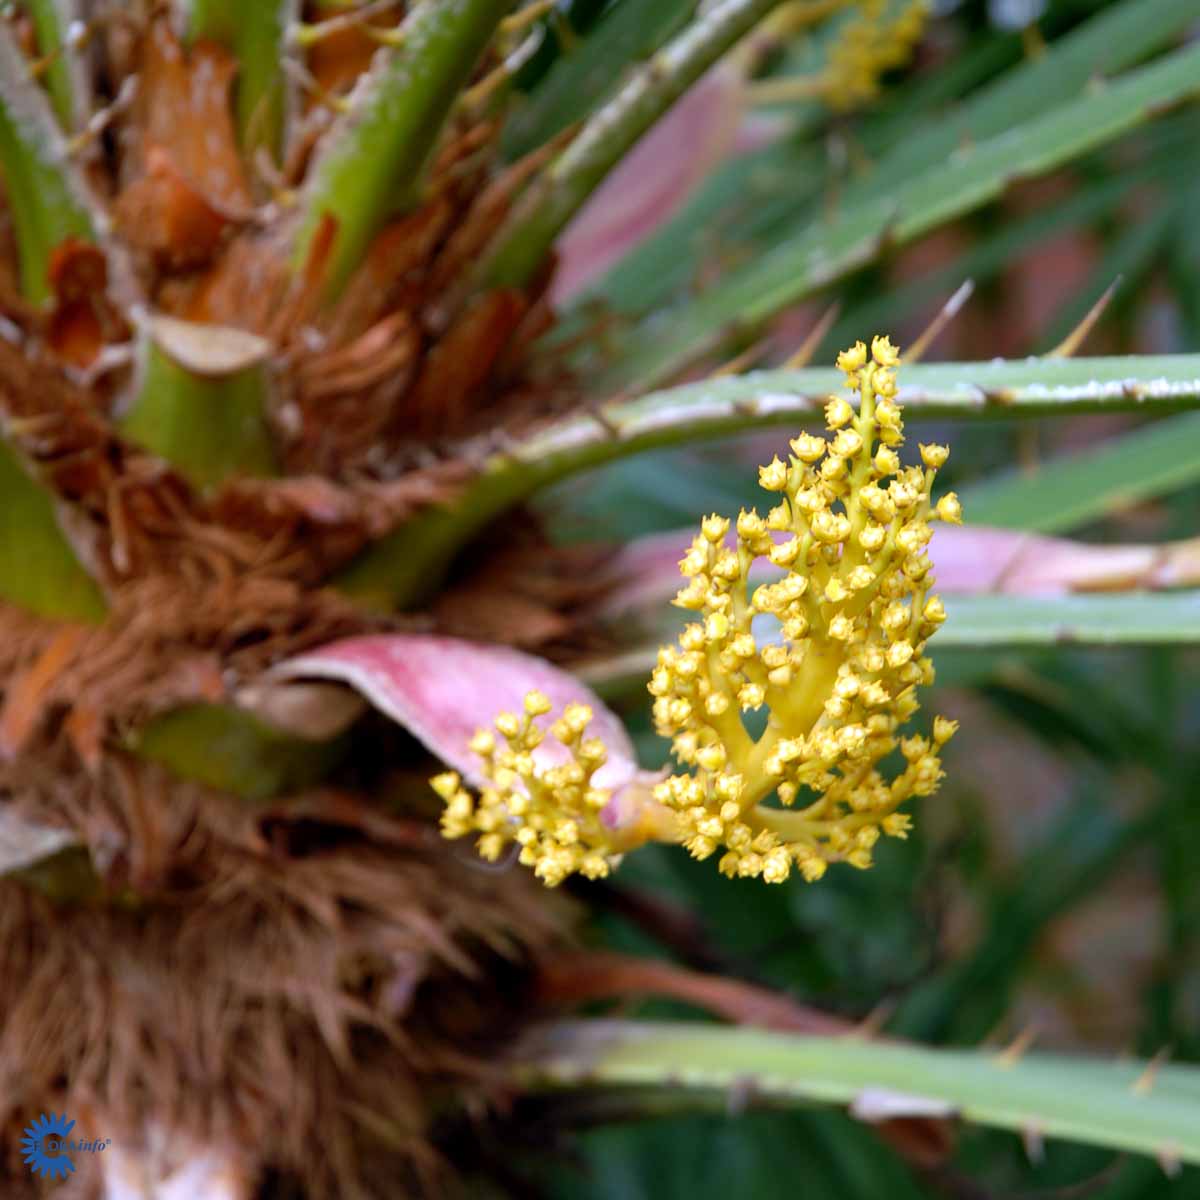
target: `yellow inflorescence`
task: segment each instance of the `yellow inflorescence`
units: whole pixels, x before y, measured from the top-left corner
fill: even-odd
[[[607,757],[603,742],[585,735],[593,714],[587,705],[569,704],[549,732],[568,751],[564,764],[544,767],[534,761],[534,751],[543,743],[545,732],[534,719],[551,711],[550,699],[536,691],[525,696],[524,715],[503,712],[494,721],[501,740],[487,730],[478,731],[470,747],[481,758],[483,775],[490,782],[477,799],[465,789],[456,773],[439,774],[431,783],[446,802],[441,824],[444,835],[453,838],[479,832],[478,850],[485,859],[496,861],[513,841],[520,846],[519,861],[528,866],[549,886],[555,886],[573,872],[595,879],[608,875],[612,857],[620,851],[615,837],[599,816],[610,800],[610,791],[592,786],[592,777]]]
[[[847,110],[868,102],[879,94],[881,76],[907,62],[922,34],[930,12],[929,0],[866,0],[862,0],[857,9],[845,22],[832,45],[823,78],[823,94],[832,108]]]
[[[858,413],[845,399],[832,398],[826,408],[829,437],[802,435],[793,440],[788,462],[776,458],[760,470],[760,484],[778,499],[765,516],[742,510],[735,525],[736,547],[727,543],[730,521],[710,515],[680,566],[688,582],[674,601],[703,618],[687,626],[675,647],[663,648],[650,683],[657,730],[671,739],[675,758],[691,771],[659,783],[654,796],[677,812],[686,846],[699,859],[723,849],[722,872],[782,882],[796,866],[808,880],[819,879],[833,860],[868,868],[879,834],[905,837],[909,818],[896,810],[909,798],[933,793],[942,777],[938,751],[955,730],[954,722],[937,719],[930,737],[897,738],[918,707],[916,688],[934,679],[924,644],[946,618],[940,599],[931,593],[930,519],[961,520],[959,504],[952,492],[931,506],[930,488],[949,451],[938,444],[920,446],[924,466],[903,467],[897,452],[904,436],[893,371],[900,356],[886,338],[875,338],[870,358],[860,342],[837,361],[860,400]],[[765,732],[755,741],[741,715],[765,706],[769,714]],[[906,765],[894,778],[885,780],[878,766],[899,745]],[[751,589],[749,572],[758,561],[779,569],[778,577]],[[775,619],[779,638],[764,641],[751,625],[760,614]],[[761,806],[773,792],[787,809]]]
[[[942,777],[939,753],[957,725],[938,716],[929,736],[901,737],[901,730],[918,710],[917,687],[934,681],[925,643],[945,619],[926,550],[933,520],[961,522],[961,506],[952,492],[932,502],[932,485],[949,452],[943,445],[920,445],[921,466],[902,466],[903,426],[894,373],[900,356],[887,338],[875,338],[869,354],[861,341],[837,359],[859,406],[834,396],[825,408],[828,436],[796,436],[787,463],[777,457],[760,469],[759,484],[776,498],[766,515],[743,510],[735,523],[716,515],[708,516],[679,567],[687,582],[674,603],[697,614],[673,646],[662,648],[649,684],[655,723],[683,770],[650,786],[639,780],[622,791],[621,813],[614,813],[610,791],[593,786],[593,775],[606,758],[603,744],[584,735],[592,712],[584,705],[569,705],[550,730],[566,752],[564,765],[542,767],[533,757],[545,734],[534,721],[552,707],[541,693],[529,693],[523,716],[503,712],[495,722],[504,744],[484,730],[472,740],[489,784],[475,800],[452,772],[432,781],[447,803],[441,827],[449,838],[478,832],[480,853],[494,861],[511,841],[520,844],[520,860],[553,886],[575,871],[592,878],[606,876],[618,855],[650,840],[682,842],[697,859],[722,851],[718,867],[725,874],[783,882],[795,869],[812,882],[834,861],[867,869],[880,835],[904,838],[911,824],[900,805],[935,791]],[[743,715],[766,708],[766,729],[754,738]],[[898,748],[904,764],[886,778],[880,766]],[[750,575],[762,566],[771,576],[752,585]]]

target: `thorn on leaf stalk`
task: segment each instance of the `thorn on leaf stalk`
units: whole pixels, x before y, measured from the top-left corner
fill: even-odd
[[[1170,1058],[1173,1047],[1165,1046],[1158,1051],[1151,1059],[1144,1070],[1132,1086],[1131,1090],[1135,1095],[1144,1096],[1150,1093],[1162,1067]]]
[[[726,1112],[729,1117],[738,1117],[745,1113],[751,1106],[758,1092],[758,1082],[756,1077],[751,1074],[734,1079],[729,1088],[726,1098]]]
[[[1038,1166],[1044,1161],[1045,1151],[1042,1129],[1033,1123],[1022,1126],[1021,1132],[1022,1144],[1027,1158],[1031,1165]]]
[[[1030,1025],[1017,1035],[1007,1047],[997,1055],[994,1061],[995,1065],[1003,1069],[1010,1069],[1015,1066],[1034,1043],[1039,1032],[1035,1025]]]
[[[305,67],[289,58],[284,58],[281,64],[283,70],[302,88],[309,93],[321,104],[339,115],[343,115],[350,110],[349,101],[328,91]]]
[[[896,1006],[894,1001],[885,999],[868,1012],[864,1018],[855,1026],[850,1036],[864,1040],[872,1040],[880,1034],[895,1011]]]
[[[588,410],[590,415],[610,437],[619,440],[624,436],[621,426],[608,417],[601,407],[594,407]]]
[[[809,365],[842,310],[840,302],[836,301],[825,310],[825,311],[797,350],[784,363],[785,368],[799,370]]]
[[[67,141],[67,156],[74,157],[98,139],[114,118],[126,111],[131,107],[136,97],[140,81],[138,75],[130,75],[123,80],[116,95],[111,103],[92,114],[83,130]]]
[[[1057,346],[1047,353],[1048,358],[1069,358],[1075,354],[1105,311],[1122,280],[1122,276],[1117,276],[1071,333]]]
[[[548,14],[557,7],[558,0],[533,0],[528,5],[503,19],[500,23],[499,30],[502,35],[514,35],[523,31],[533,22]]]
[[[756,342],[712,371],[709,376],[710,379],[722,378],[742,373],[746,369],[750,367],[763,355],[767,344],[765,339]]]
[[[994,405],[1004,407],[1012,406],[1017,398],[1015,391],[1009,388],[995,388],[993,389],[979,389],[985,405]]]
[[[370,18],[397,7],[400,0],[376,0],[362,8],[352,10],[318,22],[293,22],[287,30],[287,41],[295,47],[308,48],[329,37],[354,28],[372,38],[380,34],[393,34],[393,30],[381,30],[369,25]]]
[[[949,323],[961,310],[973,293],[975,285],[973,280],[968,279],[952,294],[927,327],[916,340],[906,353],[906,361],[910,364],[920,361],[925,353]]]
[[[1157,1162],[1163,1172],[1170,1180],[1179,1176],[1181,1172],[1181,1161],[1177,1149],[1173,1146],[1168,1146],[1160,1149],[1156,1155]]]

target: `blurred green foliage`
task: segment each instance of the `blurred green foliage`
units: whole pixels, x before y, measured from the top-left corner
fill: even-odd
[[[723,881],[711,865],[655,848],[629,858],[610,887],[674,904],[703,917],[704,937],[691,947],[662,938],[595,893],[595,944],[740,975],[852,1019],[886,1013],[888,1032],[938,1045],[1001,1043],[1036,1025],[1042,1047],[1200,1059],[1200,650],[1181,647],[1093,650],[937,651],[939,683],[924,710],[970,714],[949,755],[943,792],[923,805],[912,840],[889,845],[872,872],[832,871],[819,886]],[[696,288],[744,269],[782,277],[776,249],[812,227],[824,207],[853,203],[855,158],[884,155],[904,179],[926,172],[933,191],[970,118],[971,137],[998,137],[1078,93],[1092,76],[1131,68],[1173,45],[1200,17],[1194,5],[1050,1],[1033,36],[994,27],[984,0],[974,0],[936,19],[919,63],[894,77],[879,104],[855,116],[830,117],[809,104],[794,111],[795,135],[725,164],[672,221],[617,266],[576,309],[576,330],[603,306],[622,315],[587,345],[597,370],[652,361],[678,312],[694,333]],[[1123,280],[1087,344],[1093,353],[1173,353],[1200,346],[1200,242],[1194,217],[1200,142],[1194,107],[1180,108],[1074,160],[1042,192],[1008,191],[909,253],[886,252],[815,287],[791,287],[786,304],[814,294],[842,312],[818,350],[819,363],[854,338],[890,330],[907,344],[963,278],[975,279],[978,292],[934,356],[958,359],[1043,352],[1062,340],[1115,278]],[[1056,1143],[1031,1158],[1016,1137],[963,1128],[950,1163],[916,1174],[869,1129],[834,1111],[672,1114],[598,1129],[579,1137],[575,1166],[531,1171],[550,1196],[612,1199],[809,1198],[1079,1196],[1108,1200],[1175,1200],[1200,1196],[1200,1170],[1169,1177],[1158,1163]],[[1044,420],[954,426],[913,421],[913,440],[953,441],[947,484],[962,492],[968,519],[1100,540],[1155,540],[1196,535],[1200,498],[1195,416]],[[782,432],[735,443],[632,457],[555,489],[542,508],[562,539],[628,538],[692,525],[697,515],[760,502],[753,469],[786,441]],[[667,749],[650,731],[642,697],[628,698],[626,713],[646,766],[662,764]],[[1066,251],[1075,284],[1054,308],[1025,312]],[[1092,21],[1108,21],[1109,35],[1048,64],[1038,56]],[[761,335],[732,323],[721,334],[731,354]],[[680,1015],[672,1006],[648,1002],[639,1013]]]

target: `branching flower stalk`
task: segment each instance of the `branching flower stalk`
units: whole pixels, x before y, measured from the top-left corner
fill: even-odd
[[[552,707],[538,692],[527,696],[524,716],[502,713],[495,723],[506,744],[481,730],[472,743],[489,785],[476,800],[453,772],[433,782],[447,803],[442,829],[449,838],[478,832],[480,853],[495,861],[512,841],[521,845],[520,859],[551,886],[575,871],[594,878],[606,875],[621,854],[649,840],[680,842],[699,860],[721,851],[721,873],[783,883],[794,869],[815,882],[834,861],[868,869],[879,836],[906,837],[911,822],[903,803],[935,792],[942,777],[940,752],[957,725],[938,716],[929,735],[900,736],[918,709],[917,689],[934,681],[925,645],[947,616],[933,585],[927,548],[935,519],[959,524],[962,510],[953,492],[932,503],[934,479],[950,453],[944,445],[920,445],[922,465],[903,467],[898,451],[905,438],[894,375],[900,354],[883,336],[868,351],[861,341],[837,359],[859,406],[831,397],[825,412],[830,437],[797,436],[786,464],[777,457],[759,471],[760,485],[778,499],[766,514],[743,510],[735,522],[709,515],[680,565],[687,582],[674,602],[698,616],[660,656],[649,683],[657,732],[670,739],[679,771],[655,783],[635,779],[615,791],[596,786],[594,775],[606,758],[603,743],[584,737],[590,711],[571,705],[551,728],[560,754],[546,766],[543,731],[535,722]],[[765,707],[769,715],[761,736],[753,737],[745,717]],[[751,573],[762,562],[783,574],[752,587]],[[883,763],[898,747],[904,765],[888,776]],[[776,624],[780,637],[770,638],[762,623]]]

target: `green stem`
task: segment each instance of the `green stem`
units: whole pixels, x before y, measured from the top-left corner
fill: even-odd
[[[38,54],[45,59],[54,56],[45,70],[44,79],[56,114],[63,130],[73,133],[81,128],[87,119],[87,103],[86,84],[77,56],[67,45],[70,27],[81,18],[76,0],[26,0],[35,31]]]
[[[497,515],[561,479],[634,454],[779,425],[794,426],[820,416],[831,392],[839,391],[845,379],[836,369],[765,371],[708,380],[604,405],[593,414],[577,415],[555,422],[489,459],[471,486],[451,508],[433,509],[375,545],[335,582],[343,591],[369,605],[382,608],[413,605],[436,588],[455,555]],[[1196,406],[1200,401],[1200,355],[1082,359],[1055,359],[905,366],[900,398],[910,415],[943,418],[1058,415]]]
[[[598,111],[518,208],[482,266],[479,276],[486,286],[524,286],[536,274],[559,233],[629,150],[701,75],[783,0],[722,0],[640,68],[611,101]]]
[[[277,474],[274,446],[265,419],[268,391],[267,342],[240,330],[194,324],[160,316],[150,318],[141,335],[138,393],[119,425],[123,434],[172,464],[199,489],[213,488],[234,475],[261,477]]]
[[[53,252],[69,237],[96,242],[97,232],[106,228],[107,220],[90,200],[85,185],[70,160],[67,144],[45,92],[37,84],[7,25],[0,23],[0,165],[17,242],[22,292],[31,303],[44,306],[53,300],[48,273]]]
[[[292,264],[299,271],[307,262],[315,238],[327,217],[336,221],[336,239],[325,274],[326,295],[336,295],[357,266],[375,234],[390,216],[418,205],[421,197],[422,177],[449,113],[512,0],[429,0],[415,8],[402,27],[400,48],[380,67],[373,68],[354,91],[351,110],[326,134],[300,202],[301,218]]]
[[[1200,1090],[1200,1067],[1178,1065],[1154,1066],[1138,1061],[1113,1062],[1032,1053],[1013,1058],[989,1051],[936,1049],[854,1035],[827,1037],[693,1023],[581,1020],[556,1022],[536,1029],[517,1050],[512,1070],[519,1084],[531,1090],[645,1086],[695,1092],[737,1094],[747,1090],[764,1099],[849,1105],[860,1114],[956,1115],[980,1125],[1159,1157],[1161,1161],[1200,1163],[1200,1123],[1196,1119]]]
[[[58,521],[53,498],[27,471],[6,442],[0,438],[0,598],[41,616],[96,624],[103,619],[107,606],[98,585],[80,564]]]
[[[285,144],[288,113],[288,82],[283,68],[288,30],[298,18],[299,0],[192,0],[187,16],[188,40],[209,39],[229,47],[237,58],[236,107],[237,128],[243,148],[250,152],[264,145],[278,158]]]

